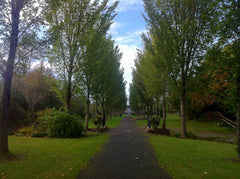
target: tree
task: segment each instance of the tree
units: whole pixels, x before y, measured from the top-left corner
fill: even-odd
[[[20,79],[16,79],[17,83],[16,87],[25,98],[28,103],[30,110],[31,108],[32,114],[32,119],[34,122],[35,116],[35,108],[36,104],[42,100],[47,95],[50,88],[50,87],[45,78],[44,71],[41,70],[41,68],[39,68]]]
[[[84,52],[84,48],[86,48],[86,41],[91,34],[92,30],[99,27],[102,23],[106,23],[104,27],[111,21],[112,16],[111,16],[117,4],[117,3],[110,7],[107,6],[108,0],[103,0],[100,5],[98,0],[96,0],[93,2],[86,0],[78,1],[80,0],[66,0],[56,1],[52,0],[49,4],[50,4],[51,10],[47,17],[50,27],[48,34],[52,39],[51,58],[50,62],[56,67],[56,69],[63,80],[64,84],[66,87],[65,97],[66,103],[66,110],[70,111],[71,100],[72,94],[78,83],[78,78],[73,78],[79,73],[80,65],[79,61],[80,61]],[[101,21],[101,17],[106,18],[105,21]],[[105,29],[100,29],[105,31]]]
[[[4,81],[4,84],[2,96],[2,108],[0,130],[0,154],[6,154],[9,152],[8,145],[8,125],[9,117],[11,84],[14,71],[14,67],[15,63],[18,44],[19,39],[27,32],[31,29],[32,30],[41,23],[42,15],[45,9],[41,6],[44,1],[38,1],[16,0],[2,0],[0,6],[0,19],[1,25],[0,25],[1,51],[2,49],[1,56],[4,58],[0,60],[3,65],[1,70]],[[34,6],[34,3],[39,3],[39,6]]]
[[[235,57],[235,64],[237,68],[236,71],[236,75],[235,82],[237,90],[236,91],[236,97],[237,115],[236,113],[238,126],[237,129],[237,143],[238,159],[240,159],[240,50],[239,52],[240,46],[240,34],[239,30],[240,24],[240,1],[238,0],[229,0],[225,1],[220,1],[220,2],[222,9],[223,14],[222,14],[220,23],[218,24],[219,30],[218,30],[220,38],[223,42],[225,44],[230,44]]]
[[[214,6],[213,2],[209,0],[205,1],[197,1],[189,0],[185,1],[165,0],[153,0],[155,1],[144,0],[145,7],[148,17],[146,18],[148,25],[150,28],[150,34],[154,36],[154,39],[163,38],[161,45],[167,55],[172,54],[174,58],[168,58],[169,75],[179,93],[181,100],[181,105],[182,137],[186,137],[186,98],[189,84],[195,70],[195,67],[199,64],[200,58],[204,52],[205,48],[213,38],[210,31],[212,27],[213,21]]]
[[[94,79],[93,84],[93,96],[96,102],[101,104],[102,110],[103,121],[102,125],[104,128],[105,124],[106,110],[106,105],[110,103],[112,103],[112,99],[118,94],[117,90],[116,94],[114,89],[117,82],[117,84],[121,83],[123,75],[121,74],[121,70],[119,70],[120,66],[120,60],[122,55],[118,47],[114,45],[114,41],[111,38],[111,36],[106,37],[102,35],[102,40],[98,50],[102,53],[100,55],[99,53],[96,71],[93,78]],[[125,97],[125,92],[126,91],[122,92]],[[123,90],[126,88],[121,88],[119,89]],[[125,85],[124,82],[122,85],[126,86]]]
[[[113,12],[116,7],[118,3],[119,2],[115,2],[112,6],[108,8],[108,10],[100,15],[96,22],[96,24],[85,38],[81,54],[78,54],[79,61],[78,63],[79,69],[78,73],[74,74],[75,79],[79,79],[79,88],[81,88],[84,93],[84,95],[86,98],[86,127],[85,125],[86,130],[88,129],[88,125],[90,108],[90,98],[92,94],[93,91],[92,86],[93,77],[96,72],[96,70],[98,58],[102,52],[100,47],[102,42],[102,37],[105,36],[111,25],[114,17],[117,15]],[[81,43],[83,42],[78,42]]]

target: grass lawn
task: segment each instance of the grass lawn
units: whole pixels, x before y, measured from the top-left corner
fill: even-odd
[[[124,116],[120,117],[121,116],[118,116],[111,118],[107,120],[106,121],[106,126],[109,128],[113,128],[119,125],[121,121]],[[89,128],[96,128],[96,126],[92,121],[90,118],[89,123]],[[85,126],[85,121],[82,121],[84,126]]]
[[[167,172],[174,178],[234,178],[240,178],[240,164],[235,161],[237,154],[235,145],[231,144],[222,143],[197,140],[183,139],[172,137],[168,137],[157,135],[149,135],[150,137],[149,141],[154,149],[160,165],[164,167]]]
[[[236,133],[233,129],[225,127],[219,127],[215,122],[207,121],[188,120],[187,123],[187,129],[188,131],[197,132],[201,131],[202,132],[208,132],[223,133],[227,134]],[[166,120],[166,127],[169,129],[181,129],[181,119],[179,116],[173,115],[168,114]],[[147,126],[147,121],[145,120],[137,120],[138,125],[143,126]],[[161,122],[162,124],[162,121]],[[161,124],[160,125],[161,127]]]
[[[26,179],[39,178],[61,178],[63,175],[67,178],[75,178],[81,169],[88,164],[90,159],[97,151],[101,149],[102,144],[107,141],[109,135],[105,134],[99,135],[92,135],[92,136],[75,139],[66,139],[44,138],[33,138],[17,137],[9,136],[9,146],[10,150],[18,157],[12,160],[4,161],[0,161],[0,174],[4,173],[3,177],[4,176],[8,175],[8,178]]]
[[[148,134],[150,143],[156,153],[160,166],[163,166],[168,173],[174,178],[215,178],[240,178],[240,163],[236,162],[237,153],[236,150],[236,145],[224,143],[208,141],[198,140],[184,139],[173,137],[167,137],[165,136]],[[232,130],[229,130],[229,128],[217,126],[214,122],[206,122],[191,120],[193,121],[187,121],[187,127],[188,131],[197,132],[206,132],[219,133],[225,135],[231,133],[236,133]],[[181,129],[181,121],[179,116],[168,115],[166,124],[167,128],[172,129]],[[140,126],[146,126],[148,121],[144,120],[136,120],[137,124]]]
[[[53,179],[58,178],[76,178],[80,170],[84,168],[89,162],[89,161],[94,154],[101,149],[102,144],[108,140],[109,136],[107,133],[98,135],[96,134],[81,138],[73,139],[40,138],[33,138],[21,137],[9,136],[9,148],[12,153],[16,158],[6,160],[0,159],[0,178],[8,177],[9,178],[23,179],[42,178],[49,178]],[[120,122],[123,117],[114,117],[106,122],[107,126],[110,128],[116,127]]]

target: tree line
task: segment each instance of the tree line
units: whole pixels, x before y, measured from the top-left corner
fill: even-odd
[[[86,119],[85,128],[87,130],[90,117],[98,113],[102,115],[104,127],[106,117],[111,115],[115,112],[120,112],[124,110],[126,105],[127,99],[125,92],[125,82],[123,78],[124,69],[120,68],[120,62],[122,55],[119,49],[115,44],[109,32],[110,27],[116,14],[115,10],[119,2],[117,1],[110,5],[108,0],[99,1],[75,0],[4,0],[0,2],[0,56],[1,72],[2,76],[1,81],[1,88],[2,95],[1,106],[0,143],[0,153],[4,154],[9,152],[8,145],[8,131],[9,125],[15,122],[24,124],[28,115],[32,122],[35,122],[36,112],[48,108],[52,108],[61,109],[72,114],[78,114]],[[38,66],[34,67],[35,62],[38,62]]]
[[[204,112],[217,110],[223,113],[233,120],[238,122],[237,132],[238,157],[240,158],[240,73],[240,61],[239,40],[240,36],[239,32],[240,22],[240,0],[204,0],[206,1],[190,0],[185,1],[177,0],[143,0],[145,9],[145,13],[144,17],[147,24],[148,33],[142,34],[143,48],[138,52],[133,71],[133,80],[130,86],[130,104],[134,112],[144,108],[148,115],[155,113],[163,116],[163,129],[166,129],[166,114],[167,110],[174,111],[180,111],[181,117],[181,136],[186,138],[187,132],[186,120],[199,118]]]

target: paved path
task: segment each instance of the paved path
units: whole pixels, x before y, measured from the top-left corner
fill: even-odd
[[[153,179],[170,178],[162,168],[157,164],[157,160],[153,153],[154,153],[149,144],[145,141],[147,138],[146,136],[142,135],[141,131],[129,115],[123,119],[118,127],[111,130],[110,137],[109,141],[104,145],[102,151],[98,152],[96,156],[92,159],[92,163],[84,170],[81,172],[77,178],[82,179],[82,178],[95,179]]]

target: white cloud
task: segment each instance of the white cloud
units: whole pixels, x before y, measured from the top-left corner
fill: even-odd
[[[120,50],[123,54],[121,61],[121,67],[125,68],[124,69],[124,78],[127,83],[126,86],[126,91],[128,97],[129,95],[129,84],[131,83],[132,79],[132,69],[134,66],[134,59],[135,61],[138,46],[134,45],[130,45],[124,44],[126,45],[118,45],[120,49]]]
[[[139,4],[143,4],[144,3],[140,0],[120,0],[119,3],[119,4],[116,10],[117,12],[121,12],[129,10],[138,10],[138,7],[135,5]],[[109,4],[113,4],[116,0],[110,0],[109,3]]]
[[[134,45],[119,45],[120,50],[123,54],[121,61],[121,67],[125,68],[124,69],[124,79],[128,82],[126,83],[130,83],[132,79],[132,69],[134,66],[134,60],[136,57],[137,50],[138,46]]]
[[[122,23],[114,21],[115,22],[111,25],[110,32],[111,34],[115,36],[119,35],[119,33],[118,29],[126,25],[125,23]]]

